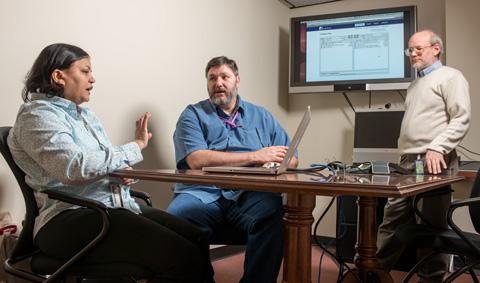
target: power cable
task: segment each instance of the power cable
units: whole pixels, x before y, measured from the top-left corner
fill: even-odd
[[[479,155],[480,155],[480,153],[479,153],[472,151],[461,145],[458,145],[458,147],[472,154]]]
[[[355,114],[356,112],[353,105],[350,100],[347,94],[345,93],[347,92],[342,92],[343,95],[346,100],[353,111]]]
[[[338,266],[339,270],[338,282],[340,282],[347,273],[351,273],[355,278],[357,282],[362,282],[356,273],[347,265],[346,265],[344,261],[340,259],[330,251],[329,251],[325,245],[318,240],[316,236],[319,224],[331,207],[335,199],[333,196],[330,202],[317,221],[314,227],[314,240],[317,245],[322,249],[322,253],[320,257],[319,268],[319,274],[317,278],[317,282],[320,283],[321,269],[322,261],[324,253],[330,256]],[[344,268],[348,271],[342,276]]]

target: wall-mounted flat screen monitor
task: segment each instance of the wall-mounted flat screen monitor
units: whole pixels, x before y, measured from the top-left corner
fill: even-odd
[[[403,51],[407,48],[409,38],[416,30],[416,6],[372,10],[292,18],[290,34],[291,38],[290,49],[290,93],[301,93],[324,92],[356,90],[375,90],[406,89],[411,81],[415,78],[415,73]]]

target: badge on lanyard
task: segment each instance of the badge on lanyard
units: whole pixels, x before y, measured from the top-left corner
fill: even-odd
[[[112,200],[114,208],[115,207],[123,207],[122,193],[121,188],[118,184],[111,184],[110,187],[112,195]]]
[[[227,124],[231,126],[232,128],[236,128],[238,126],[235,122],[236,118],[237,120],[238,114],[238,110],[233,117],[232,120],[227,119],[222,117],[218,117]]]

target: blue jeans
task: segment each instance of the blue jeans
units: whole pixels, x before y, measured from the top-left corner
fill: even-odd
[[[188,220],[207,232],[211,240],[218,227],[228,225],[246,234],[247,240],[244,267],[244,273],[240,283],[272,283],[276,282],[283,255],[284,230],[283,225],[283,208],[281,196],[277,194],[264,192],[244,192],[237,201],[228,200],[223,197],[211,203],[206,204],[194,196],[186,193],[177,193],[169,206],[167,212]]]

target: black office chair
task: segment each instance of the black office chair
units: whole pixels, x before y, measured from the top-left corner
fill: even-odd
[[[153,277],[153,273],[142,266],[131,264],[122,263],[100,264],[91,265],[80,262],[81,258],[91,250],[94,249],[96,244],[107,234],[109,227],[109,217],[106,206],[100,202],[53,190],[47,190],[43,192],[50,198],[94,209],[102,219],[103,223],[103,227],[99,234],[79,252],[67,261],[51,257],[43,253],[34,245],[33,238],[33,230],[35,219],[38,214],[38,210],[33,191],[25,182],[25,174],[15,163],[11,155],[7,142],[7,137],[11,127],[0,127],[0,151],[11,169],[21,189],[24,198],[26,209],[26,214],[18,241],[11,255],[4,263],[4,267],[7,272],[15,276],[35,282],[48,282],[69,281],[73,279],[93,278],[102,280],[107,279],[116,278],[116,282],[123,280],[135,281],[140,278],[144,279]],[[133,192],[132,196],[142,198],[147,204],[151,206],[148,194],[141,192]],[[25,270],[17,267],[18,263],[29,259],[31,270]]]
[[[471,276],[474,283],[480,283],[473,270],[474,267],[480,264],[480,234],[480,216],[480,169],[476,177],[471,193],[470,198],[462,200],[453,201],[450,206],[448,211],[447,218],[448,223],[451,229],[442,229],[433,227],[427,224],[417,224],[404,226],[396,232],[396,236],[403,242],[409,245],[414,245],[418,248],[429,248],[433,250],[432,252],[420,260],[409,272],[405,277],[402,282],[408,282],[421,266],[430,260],[435,255],[440,253],[456,255],[463,261],[463,266],[451,273],[443,282],[449,283],[467,271]],[[468,206],[470,214],[471,220],[477,233],[471,233],[462,231],[455,223],[452,217],[454,211],[458,208]],[[416,199],[415,204],[415,209],[418,202]]]

